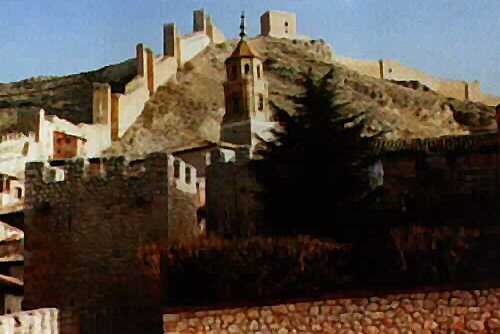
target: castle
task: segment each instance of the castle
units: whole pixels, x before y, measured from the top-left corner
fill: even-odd
[[[211,43],[221,43],[225,38],[202,9],[193,13],[193,34],[179,37],[175,23],[164,25],[164,48],[162,56],[155,56],[152,50],[141,44],[136,46],[137,74],[121,91],[114,91],[108,83],[93,83],[92,124],[75,124],[55,116],[47,116],[43,110],[31,116],[33,132],[6,136],[0,144],[0,154],[6,153],[7,159],[0,161],[1,183],[0,207],[10,213],[24,210],[24,231],[26,235],[23,309],[35,309],[0,319],[0,329],[13,334],[14,319],[31,334],[43,329],[51,333],[112,333],[157,331],[162,325],[161,289],[159,261],[160,249],[170,242],[195,238],[204,232],[198,224],[197,212],[206,195],[207,231],[223,235],[250,236],[258,233],[258,204],[253,197],[258,185],[247,163],[255,158],[255,148],[276,124],[269,104],[269,88],[262,57],[253,48],[245,33],[245,22],[242,16],[240,39],[230,57],[225,60],[226,79],[224,83],[225,113],[221,128],[221,142],[180,149],[173,154],[153,153],[141,160],[129,161],[124,157],[102,158],[101,153],[124,134],[142,112],[145,103],[155,92],[158,87],[175,78],[176,72]],[[429,167],[418,169],[421,164],[467,180],[457,192],[461,194],[496,194],[498,181],[497,136],[491,134],[474,140],[471,144],[461,138],[439,139],[428,144],[417,141],[401,143],[396,150],[393,143],[382,143],[377,147],[384,155],[382,159],[384,178],[392,190],[383,207],[398,211],[407,210],[408,195],[418,186],[418,171],[428,171]],[[294,39],[303,37],[298,34],[296,14],[270,11],[261,16],[261,35]],[[458,97],[468,100],[480,100],[479,85],[465,84],[456,89],[464,92]],[[405,76],[397,76],[387,63],[379,62],[379,75],[384,79],[405,80]],[[488,186],[470,176],[479,171],[488,175]],[[416,175],[399,175],[402,165],[411,165]],[[451,151],[460,155],[453,163],[443,156]],[[404,154],[419,152],[418,163],[413,155]],[[437,91],[447,93],[444,83]]]

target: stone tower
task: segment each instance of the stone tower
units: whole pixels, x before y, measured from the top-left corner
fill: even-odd
[[[221,141],[246,146],[251,152],[259,140],[257,135],[262,127],[263,127],[271,121],[271,114],[268,102],[268,83],[264,76],[262,58],[252,48],[246,38],[244,13],[241,17],[240,36],[240,40],[230,57],[226,59],[225,63],[227,78],[224,84],[225,104],[225,113],[221,130]]]

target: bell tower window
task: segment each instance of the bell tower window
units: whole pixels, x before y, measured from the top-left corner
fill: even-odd
[[[257,76],[260,80],[261,76],[261,68],[259,64],[257,67]]]
[[[249,64],[245,64],[244,69],[245,75],[248,75],[250,71],[250,66]]]
[[[264,99],[263,94],[259,94],[258,99],[258,109],[259,111],[263,111],[264,107]]]
[[[239,97],[233,97],[233,112],[239,112],[240,110],[240,101]]]

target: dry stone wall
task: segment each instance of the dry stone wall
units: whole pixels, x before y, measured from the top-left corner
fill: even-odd
[[[390,334],[415,333],[500,333],[500,289],[488,289],[468,291],[462,290],[440,292],[405,294],[396,294],[379,297],[340,299],[332,299],[258,307],[239,308],[167,314],[163,316],[164,334],[205,333],[255,333],[276,333],[280,334],[297,333],[338,333],[346,334],[365,333],[369,334],[386,333]]]

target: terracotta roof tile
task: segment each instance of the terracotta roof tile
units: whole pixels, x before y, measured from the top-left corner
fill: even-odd
[[[237,58],[263,58],[256,52],[255,52],[251,46],[246,40],[242,39],[238,43],[235,49],[231,55],[226,61],[230,59]]]

